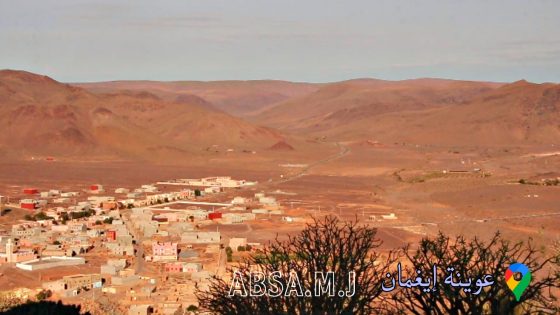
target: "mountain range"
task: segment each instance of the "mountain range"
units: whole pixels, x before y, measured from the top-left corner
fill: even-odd
[[[5,156],[57,155],[152,159],[175,158],[220,150],[251,152],[257,150],[297,151],[308,141],[319,138],[337,141],[374,140],[384,142],[404,142],[420,144],[491,146],[495,145],[550,144],[560,140],[560,85],[551,83],[537,84],[521,81],[510,83],[479,82],[438,79],[420,79],[397,81],[362,79],[320,84],[267,80],[259,81],[169,82],[147,81],[122,81],[91,83],[62,83],[45,76],[22,71],[2,70],[0,74],[0,154]]]
[[[251,124],[208,105],[205,101],[197,99],[166,100],[149,92],[93,93],[82,88],[58,82],[48,77],[20,71],[4,70],[0,72],[0,144],[5,154],[76,155],[98,155],[103,156],[155,158],[164,155],[196,154],[217,147],[245,150],[253,150],[257,148],[267,148],[284,139],[281,134],[271,129]]]

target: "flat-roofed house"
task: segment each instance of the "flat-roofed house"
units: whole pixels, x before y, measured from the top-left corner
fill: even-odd
[[[181,234],[181,243],[196,243],[200,244],[209,243],[219,243],[221,239],[221,235],[220,232],[200,231],[188,231]]]
[[[177,243],[173,242],[154,242],[152,245],[152,261],[176,261],[178,256],[178,252]]]

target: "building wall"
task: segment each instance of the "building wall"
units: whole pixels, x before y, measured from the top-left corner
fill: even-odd
[[[182,272],[183,270],[183,265],[180,263],[169,263],[165,264],[165,271],[168,272]]]
[[[60,292],[65,290],[65,285],[63,281],[61,280],[57,280],[55,281],[43,282],[42,284],[42,288],[46,290],[50,290],[54,292]]]
[[[222,218],[222,213],[218,212],[208,213],[208,218],[211,220]]]
[[[34,203],[20,203],[20,208],[31,210],[34,210],[36,208],[36,204]]]
[[[177,243],[168,242],[162,243],[156,242],[152,244],[152,253],[153,259],[154,261],[165,260],[177,260]]]
[[[79,289],[84,287],[89,288],[98,287],[102,279],[100,274],[89,274],[85,275],[80,275],[66,276],[62,278],[66,289],[69,290]]]
[[[37,257],[34,252],[30,251],[25,251],[27,252],[17,252],[12,254],[12,261],[10,262],[17,263],[24,262],[36,259]]]
[[[188,243],[219,243],[221,239],[220,232],[186,232],[181,235],[181,242]]]
[[[80,265],[85,264],[85,259],[80,257],[53,256],[53,257],[42,258],[43,263],[39,264],[29,264],[32,262],[38,262],[42,260],[36,259],[31,260],[23,263],[17,263],[16,267],[21,269],[30,271],[46,269],[63,266],[69,266]],[[56,257],[56,260],[48,261]]]

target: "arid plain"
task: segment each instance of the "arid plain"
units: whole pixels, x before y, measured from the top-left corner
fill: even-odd
[[[157,82],[151,81],[123,81],[66,85],[38,75],[4,70],[0,77],[3,139],[1,145],[0,179],[2,195],[14,194],[25,186],[49,187],[86,186],[94,182],[122,186],[180,177],[227,175],[258,181],[260,186],[292,193],[278,199],[312,214],[334,213],[349,218],[356,215],[363,221],[371,215],[394,212],[399,219],[375,223],[388,230],[386,243],[393,245],[442,230],[484,235],[498,229],[515,238],[530,236],[548,242],[558,238],[559,186],[521,185],[518,180],[525,179],[539,183],[560,176],[560,86],[553,84],[534,84],[522,81],[511,84],[430,79],[391,81],[364,79],[328,84],[297,83],[278,81]],[[53,156],[55,161],[44,161],[47,156]]]

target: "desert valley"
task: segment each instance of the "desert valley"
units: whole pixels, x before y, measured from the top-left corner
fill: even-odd
[[[560,241],[560,85],[551,83],[462,81],[441,79],[419,79],[396,81],[361,79],[319,84],[278,81],[114,81],[93,83],[59,82],[45,75],[4,69],[0,73],[0,256],[0,287],[27,293],[47,289],[65,302],[80,304],[89,311],[157,309],[162,314],[197,304],[193,284],[226,272],[226,266],[277,237],[283,238],[302,229],[311,218],[332,215],[377,228],[382,250],[394,249],[440,232],[490,238],[497,230],[510,240],[532,239],[546,252]]]

